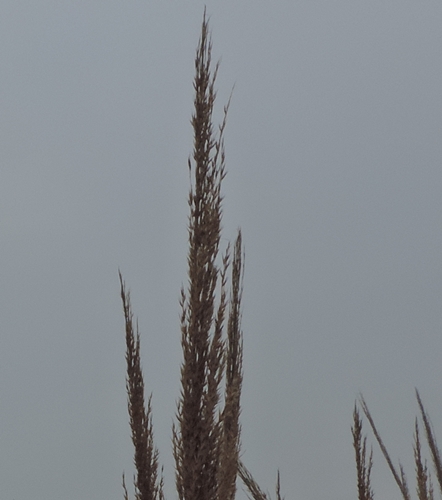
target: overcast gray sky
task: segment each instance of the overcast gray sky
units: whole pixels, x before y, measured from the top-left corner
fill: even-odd
[[[349,500],[357,496],[350,428],[354,401],[362,390],[394,459],[400,458],[412,477],[412,432],[417,409],[413,390],[417,385],[442,440],[441,388],[442,316],[442,65],[441,43],[442,3],[434,0],[225,0],[206,2],[213,35],[214,59],[221,58],[217,120],[235,83],[226,134],[227,176],[224,185],[224,245],[241,225],[246,251],[244,303],[245,370],[242,419],[243,459],[263,488],[273,492],[278,467],[285,498]],[[165,470],[167,498],[176,498],[170,437],[179,388],[179,289],[186,282],[188,158],[192,148],[191,126],[193,62],[204,6],[202,1],[2,0],[0,8],[0,167],[0,277],[0,479],[2,500],[122,500],[121,473],[132,475],[132,454],[126,405],[123,319],[117,272],[121,270],[132,293],[134,311],[139,319],[147,390],[153,392],[154,428]],[[399,492],[375,446],[374,487],[377,500],[399,499]]]

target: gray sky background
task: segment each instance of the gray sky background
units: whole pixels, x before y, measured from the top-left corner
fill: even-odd
[[[441,2],[432,0],[303,0],[295,1],[208,0],[215,59],[222,56],[217,120],[235,83],[226,136],[228,176],[225,181],[224,244],[242,227],[246,253],[243,323],[245,342],[245,378],[243,392],[243,458],[263,488],[273,492],[278,467],[285,498],[349,500],[357,496],[350,428],[354,401],[362,390],[394,460],[400,457],[413,480],[412,435],[417,408],[413,387],[418,387],[442,440],[441,390],[442,314],[442,140]],[[154,426],[165,470],[167,498],[176,498],[170,437],[179,388],[179,289],[186,282],[188,157],[192,147],[191,127],[193,62],[204,6],[202,1],[2,0],[0,10],[1,145],[0,220],[1,275],[0,300],[0,485],[3,500],[122,500],[121,473],[132,475],[132,452],[126,406],[123,321],[117,272],[120,268],[132,293],[134,310],[139,319],[147,390],[153,392]],[[399,499],[399,493],[375,445],[374,487],[377,500]]]

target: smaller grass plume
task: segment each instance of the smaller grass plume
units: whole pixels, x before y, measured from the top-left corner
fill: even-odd
[[[362,424],[357,407],[355,405],[354,416],[354,423],[352,428],[353,442],[356,454],[356,463],[358,487],[358,500],[373,500],[373,493],[370,482],[372,463],[372,453],[367,460],[366,437],[362,438]],[[434,500],[434,495],[432,477],[422,453],[421,431],[418,419],[416,417],[414,435],[413,450],[415,467],[416,495],[418,500]],[[404,500],[411,500],[411,495],[406,474],[402,465],[395,466],[381,437],[367,404],[361,394],[359,403],[369,423],[376,440]],[[421,421],[425,434],[426,442],[429,449],[435,475],[439,486],[440,491],[442,495],[442,467],[441,456],[429,418],[418,391],[416,389],[416,397],[420,413]]]

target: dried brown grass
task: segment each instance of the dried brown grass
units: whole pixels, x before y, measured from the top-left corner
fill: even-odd
[[[195,178],[189,194],[190,215],[189,219],[188,290],[181,290],[181,341],[183,353],[183,361],[181,369],[181,392],[177,414],[177,424],[173,430],[173,442],[176,467],[176,486],[180,499],[206,500],[234,497],[239,447],[239,405],[242,377],[241,368],[242,346],[239,316],[241,295],[239,291],[241,278],[241,233],[237,238],[234,254],[232,285],[233,289],[229,305],[226,291],[227,273],[229,265],[229,249],[223,256],[221,265],[218,264],[222,211],[221,183],[225,175],[225,159],[223,137],[228,105],[224,111],[224,119],[219,129],[218,137],[214,136],[212,117],[216,94],[214,88],[218,66],[211,72],[211,45],[207,21],[204,16],[201,36],[195,60],[196,73],[194,83],[195,96],[192,123],[194,134],[193,158],[187,163]],[[225,408],[219,413],[221,384],[225,375]],[[227,344],[223,337],[227,306],[230,305]],[[218,285],[220,285],[220,299],[218,305],[216,299]]]
[[[270,496],[262,490],[242,461],[239,462],[238,474],[242,481],[244,485],[247,489],[249,494],[249,498],[256,500],[270,500]],[[276,500],[284,500],[281,494],[281,490],[280,475],[279,470],[277,474],[276,491]]]
[[[355,455],[357,474],[358,500],[373,500],[373,492],[371,484],[371,474],[373,463],[371,450],[369,455],[368,455],[366,443],[366,437],[363,437],[362,430],[362,423],[357,406],[355,405],[353,416],[353,428],[352,426],[353,443]]]
[[[190,210],[188,232],[188,287],[181,290],[181,342],[183,357],[181,368],[181,387],[172,439],[175,462],[176,488],[180,500],[234,500],[236,492],[236,483],[238,474],[255,500],[266,498],[251,475],[239,459],[241,426],[240,427],[243,345],[241,322],[241,308],[243,269],[242,235],[239,229],[233,248],[233,256],[229,247],[220,255],[222,208],[221,184],[225,176],[224,132],[230,99],[224,109],[224,119],[215,134],[212,118],[216,96],[215,83],[219,65],[212,65],[212,46],[207,17],[204,11],[201,34],[195,58],[194,99],[194,111],[191,122],[194,135],[193,153],[187,164],[192,178],[188,201]],[[140,340],[138,326],[134,326],[129,293],[120,274],[121,290],[126,328],[127,388],[129,417],[135,451],[134,458],[136,473],[134,480],[136,500],[163,500],[163,480],[159,473],[158,454],[153,439],[151,399],[144,403],[144,384],[140,358]],[[128,500],[128,493],[123,475],[124,499]],[[278,472],[277,499],[281,500]],[[227,288],[230,280],[230,294]]]
[[[372,453],[367,461],[366,455],[366,438],[362,438],[362,423],[355,405],[354,422],[352,429],[354,447],[356,452],[356,463],[358,483],[358,500],[373,500],[373,493],[370,482],[370,476],[372,465]],[[434,500],[434,495],[431,474],[428,469],[426,460],[422,457],[422,445],[420,437],[419,422],[416,418],[415,425],[413,451],[414,455],[416,486],[416,492],[418,500]],[[362,395],[360,396],[360,405],[370,425],[377,442],[404,500],[411,500],[407,477],[401,464],[396,468],[378,431],[368,407]],[[441,494],[442,492],[442,465],[440,453],[428,415],[425,409],[418,391],[416,389],[416,396],[427,443],[433,463],[433,468],[438,481]]]
[[[234,500],[238,476],[253,500],[270,500],[270,496],[262,490],[240,458],[240,427],[243,345],[241,323],[241,309],[243,266],[242,232],[237,233],[232,257],[230,247],[220,256],[222,209],[221,185],[226,173],[225,165],[224,134],[230,99],[224,109],[224,117],[215,135],[212,118],[216,97],[215,84],[219,65],[212,66],[212,44],[205,11],[195,59],[194,97],[194,113],[191,121],[194,134],[193,153],[187,164],[192,178],[188,201],[190,210],[188,232],[188,287],[181,290],[181,342],[183,354],[181,369],[181,389],[173,432],[173,447],[176,489],[180,500]],[[121,294],[125,319],[128,409],[134,452],[135,477],[134,482],[136,500],[164,500],[163,479],[159,469],[158,452],[154,445],[151,398],[145,403],[138,325],[134,325],[129,293],[120,274]],[[368,452],[359,411],[355,404],[352,430],[357,476],[358,500],[374,500],[371,478],[373,463],[372,451]],[[414,448],[417,500],[434,500],[431,475],[422,454],[419,424],[415,421]],[[378,431],[365,400],[362,395],[359,402],[404,500],[411,500],[406,474],[401,464],[396,469]],[[442,461],[429,419],[417,390],[416,395],[426,439],[430,452],[436,477],[442,494]],[[282,500],[278,471],[276,489],[276,500]],[[125,500],[129,498],[123,474],[123,492]],[[230,272],[230,295],[227,290]]]
[[[129,291],[127,291],[120,272],[121,295],[125,322],[126,344],[126,356],[127,370],[126,387],[128,398],[128,410],[133,444],[135,449],[134,456],[134,462],[136,473],[134,478],[135,494],[136,500],[160,500],[164,499],[163,490],[163,481],[158,476],[158,451],[154,446],[152,422],[151,397],[146,408],[144,396],[144,381],[141,367],[140,352],[140,338],[138,326],[134,327]],[[123,474],[124,500],[128,500],[128,494],[125,483],[125,479]]]

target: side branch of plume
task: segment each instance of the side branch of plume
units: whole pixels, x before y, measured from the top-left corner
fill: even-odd
[[[125,322],[126,344],[126,360],[127,368],[126,387],[128,398],[128,408],[131,431],[134,448],[134,462],[136,473],[134,478],[135,494],[136,500],[163,500],[163,480],[158,478],[158,452],[154,445],[153,436],[151,404],[150,397],[146,408],[144,396],[144,381],[141,367],[140,350],[140,337],[137,325],[134,329],[132,308],[130,298],[130,292],[126,290],[125,284],[119,272],[121,292]],[[123,476],[124,499],[127,500],[128,496]]]
[[[356,404],[355,405],[353,416],[353,424],[352,428],[353,444],[355,452],[355,456],[357,473],[358,500],[373,500],[373,491],[371,485],[371,472],[373,463],[372,456],[373,454],[371,449],[369,456],[367,455],[366,442],[366,437],[363,437],[362,432],[362,422]]]
[[[425,409],[423,404],[419,393],[416,388],[416,396],[421,414],[422,419],[424,426],[425,432],[433,463],[434,469],[438,482],[441,494],[442,492],[442,463],[439,449],[437,445],[436,439],[434,435],[429,417]]]
[[[227,330],[225,405],[221,416],[222,432],[222,437],[220,445],[220,465],[218,481],[219,482],[219,499],[234,500],[236,491],[236,479],[238,471],[238,465],[240,446],[240,400],[243,377],[242,367],[243,353],[243,344],[241,326],[241,310],[243,263],[242,235],[239,229],[235,244],[232,266],[232,280],[229,316]]]

